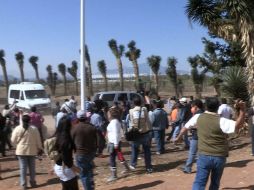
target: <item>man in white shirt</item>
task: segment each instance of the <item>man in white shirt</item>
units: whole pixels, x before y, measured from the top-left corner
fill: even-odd
[[[233,114],[233,109],[227,104],[227,100],[226,98],[222,98],[221,100],[221,104],[219,108],[217,113],[222,117],[229,119],[231,119]]]

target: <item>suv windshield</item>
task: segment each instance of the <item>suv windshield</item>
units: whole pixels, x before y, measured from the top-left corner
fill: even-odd
[[[29,91],[25,91],[26,98],[29,99],[36,99],[43,98],[47,98],[47,94],[46,94],[45,90],[27,90]]]

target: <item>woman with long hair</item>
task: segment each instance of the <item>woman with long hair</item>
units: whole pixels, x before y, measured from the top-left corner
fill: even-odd
[[[75,146],[71,137],[71,122],[70,118],[67,117],[69,116],[64,116],[59,122],[54,136],[56,137],[55,149],[57,150],[59,154],[59,158],[55,163],[54,170],[56,174],[60,179],[62,186],[62,190],[78,190],[78,181],[76,173],[79,173],[79,168],[76,167],[73,162],[73,151],[75,150]]]
[[[36,174],[35,158],[40,151],[41,153],[42,147],[42,146],[38,129],[30,124],[30,116],[28,115],[23,115],[22,113],[22,121],[20,125],[15,128],[12,134],[11,140],[15,145],[16,143],[16,154],[18,158],[19,162],[20,172],[20,184],[23,190],[27,190],[27,182],[26,178],[27,172],[27,168],[29,168],[30,182],[31,187],[36,187],[36,182],[35,178]]]

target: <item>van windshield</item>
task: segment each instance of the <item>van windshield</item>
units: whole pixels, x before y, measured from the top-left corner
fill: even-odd
[[[46,94],[45,90],[29,90],[25,91],[26,98],[29,99],[36,99],[43,98],[47,98],[47,94]]]

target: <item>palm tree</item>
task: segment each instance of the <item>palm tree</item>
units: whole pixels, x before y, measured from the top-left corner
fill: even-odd
[[[24,74],[24,56],[22,52],[19,52],[15,54],[15,57],[19,67],[21,76],[21,81],[24,82],[25,81]]]
[[[155,87],[156,92],[158,93],[158,74],[160,67],[161,57],[159,56],[152,55],[152,56],[147,58],[148,64],[153,72],[155,77],[156,86]]]
[[[116,40],[112,39],[108,41],[108,45],[110,48],[112,52],[116,58],[117,62],[119,75],[120,81],[120,90],[123,91],[124,89],[124,85],[123,72],[123,68],[121,58],[123,55],[124,51],[124,47],[123,45],[119,45],[118,47]]]
[[[87,76],[88,80],[88,84],[89,94],[91,97],[93,94],[93,83],[92,74],[92,70],[90,56],[87,45],[85,45],[85,60],[87,61],[87,65],[88,69],[87,67],[88,72],[87,70],[88,78]]]
[[[201,93],[203,89],[203,84],[205,77],[205,70],[204,70],[200,72],[199,72],[198,68],[199,62],[198,64],[199,60],[199,56],[197,55],[194,57],[190,57],[187,59],[190,64],[192,68],[191,72],[191,76],[194,84],[196,95],[197,98],[201,98]]]
[[[64,63],[60,63],[58,66],[58,69],[62,76],[64,85],[64,95],[67,95],[67,86],[66,71],[66,67]]]
[[[72,67],[68,68],[68,72],[73,78],[75,82],[76,90],[76,95],[80,94],[78,92],[78,76],[77,78],[78,65],[77,61],[73,60],[75,61],[72,61]]]
[[[178,81],[176,68],[177,60],[175,57],[169,57],[167,62],[168,66],[167,71],[166,69],[166,73],[170,80],[173,85],[174,89],[175,89],[175,93],[176,97],[179,97],[178,88]]]
[[[103,77],[104,81],[105,89],[106,92],[108,89],[108,84],[107,73],[107,69],[106,64],[104,60],[100,60],[102,61],[98,61],[97,65],[100,72]]]
[[[50,89],[52,95],[55,95],[54,88],[54,82],[53,77],[52,66],[50,65],[49,64],[46,68],[48,74],[47,78],[47,82]]]
[[[130,41],[128,45],[129,51],[126,52],[125,55],[128,59],[132,62],[134,70],[136,84],[137,83],[139,82],[139,69],[137,60],[140,56],[141,52],[141,50],[136,48],[136,46],[135,48],[136,42],[132,40],[133,41]],[[139,85],[140,84],[136,85],[139,86]],[[141,89],[136,89],[139,90]]]
[[[37,63],[39,58],[36,56],[31,56],[29,59],[29,61],[34,69],[35,70],[36,78],[37,82],[40,82],[39,74],[38,69],[38,64]]]
[[[253,84],[254,78],[254,38],[253,34],[254,30],[254,13],[253,11],[254,5],[253,1],[249,0],[209,0],[211,1],[203,0],[189,0],[186,7],[186,13],[189,19],[200,24],[202,26],[207,27],[210,33],[214,35],[224,39],[227,41],[240,41],[242,45],[243,49],[243,53],[246,59],[247,66],[246,70],[248,78],[248,89],[250,94],[253,95],[254,93],[254,88]]]
[[[2,70],[4,77],[6,89],[6,94],[8,94],[8,90],[9,84],[7,72],[6,67],[6,62],[4,56],[5,58],[5,53],[3,49],[1,49],[0,52],[0,64],[2,68]]]

